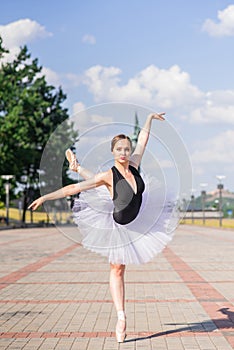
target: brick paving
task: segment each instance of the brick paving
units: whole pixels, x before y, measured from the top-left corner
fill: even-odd
[[[124,344],[117,345],[114,332],[116,317],[109,290],[109,266],[105,258],[86,250],[61,234],[57,228],[44,228],[0,230],[0,246],[1,250],[0,267],[0,349],[49,350],[111,350],[115,349],[136,350],[227,350],[234,349],[234,236],[234,231],[230,230],[181,225],[177,230],[175,238],[165,250],[151,262],[145,265],[127,267],[126,280],[127,339]]]

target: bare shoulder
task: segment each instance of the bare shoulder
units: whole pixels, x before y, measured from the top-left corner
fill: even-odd
[[[108,171],[101,172],[95,175],[96,181],[98,182],[102,182],[104,184],[109,185],[110,182],[112,178],[112,172],[110,168]]]
[[[96,188],[98,186],[105,185],[109,191],[112,197],[112,191],[113,175],[111,169],[107,170],[109,171],[101,172],[95,175],[95,184]]]

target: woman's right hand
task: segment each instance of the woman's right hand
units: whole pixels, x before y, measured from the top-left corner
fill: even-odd
[[[40,206],[42,205],[44,201],[43,197],[39,197],[39,198],[32,202],[28,208],[29,209],[35,210]]]

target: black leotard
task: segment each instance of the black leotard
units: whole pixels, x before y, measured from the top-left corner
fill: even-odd
[[[128,224],[135,219],[140,209],[142,201],[142,194],[145,188],[144,183],[137,169],[129,165],[129,167],[135,179],[137,188],[137,192],[135,193],[132,187],[128,182],[122,175],[115,166],[112,167],[113,177],[113,196],[114,208],[113,217],[116,222],[122,225]]]

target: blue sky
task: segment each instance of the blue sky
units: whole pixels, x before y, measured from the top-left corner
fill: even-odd
[[[33,57],[37,57],[49,82],[56,86],[61,85],[67,96],[67,105],[72,115],[80,109],[107,102],[125,102],[137,104],[153,110],[166,112],[168,120],[178,132],[188,148],[194,173],[194,187],[197,193],[201,190],[200,183],[207,183],[206,191],[215,190],[217,183],[216,175],[225,174],[224,187],[234,192],[234,128],[234,2],[226,0],[162,0],[74,1],[48,1],[10,0],[1,2],[0,23],[0,33],[4,39],[4,43],[11,51],[12,55],[17,51],[19,46],[26,44]]]

